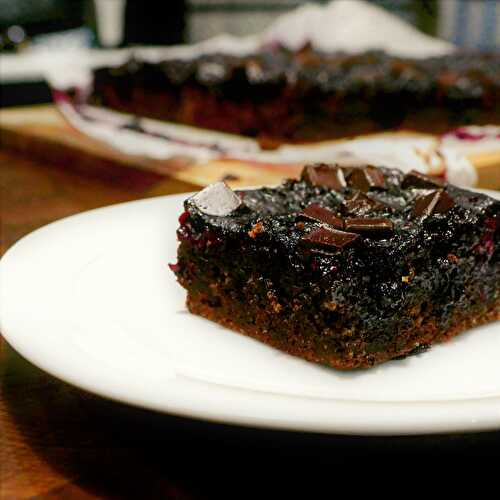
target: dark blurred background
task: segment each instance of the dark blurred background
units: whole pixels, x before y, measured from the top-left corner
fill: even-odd
[[[224,32],[236,35],[247,35],[259,32],[269,25],[277,16],[306,3],[300,0],[171,0],[165,1],[135,0],[0,0],[0,81],[1,87],[0,106],[6,106],[50,102],[50,93],[39,73],[23,71],[23,76],[13,76],[12,68],[15,64],[15,55],[28,53],[37,50],[51,50],[55,52],[70,48],[117,48],[138,45],[167,45],[198,42]],[[387,9],[425,32],[451,41],[459,46],[477,49],[497,50],[500,45],[500,0],[371,0],[372,3]],[[326,4],[328,0],[313,0],[309,3]]]

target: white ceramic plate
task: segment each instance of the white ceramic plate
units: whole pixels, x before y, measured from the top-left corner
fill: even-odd
[[[500,428],[500,322],[464,334],[448,344],[435,346],[425,354],[387,363],[370,370],[353,372],[338,372],[297,359],[188,313],[184,305],[184,293],[166,264],[176,260],[175,229],[185,195],[156,198],[103,208],[64,219],[33,232],[11,248],[0,261],[0,317],[2,333],[10,344],[30,361],[59,378],[89,391],[117,400],[160,411],[221,422],[273,428],[348,434],[411,434]]]

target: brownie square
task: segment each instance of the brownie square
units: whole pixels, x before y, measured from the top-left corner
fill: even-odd
[[[467,124],[484,125],[500,122],[500,55],[493,53],[456,52],[450,55],[422,59],[400,58],[381,51],[369,51],[353,54],[341,52],[323,53],[308,47],[291,52],[275,46],[244,56],[221,54],[206,54],[188,59],[169,59],[155,63],[135,58],[121,66],[95,69],[89,102],[139,116],[163,120],[254,137],[266,148],[273,148],[282,143],[305,143],[396,129],[405,129],[440,134]]]
[[[500,202],[483,194],[467,191],[417,172],[403,173],[397,170],[369,166],[349,167],[322,164],[305,166],[300,180],[288,180],[278,187],[233,192],[223,182],[212,185],[185,201],[185,211],[180,215],[178,262],[171,266],[179,282],[187,291],[187,305],[190,311],[293,355],[339,369],[366,367],[421,351],[474,326],[500,318]]]

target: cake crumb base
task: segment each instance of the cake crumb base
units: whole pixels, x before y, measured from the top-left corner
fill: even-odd
[[[439,329],[435,323],[432,323],[427,319],[425,328],[415,328],[415,332],[408,336],[408,342],[398,348],[394,345],[382,352],[359,354],[355,355],[348,352],[343,355],[333,352],[319,355],[298,338],[298,342],[290,342],[290,336],[285,336],[280,332],[272,332],[259,326],[257,320],[255,325],[242,324],[235,321],[238,316],[237,311],[229,301],[224,299],[215,307],[203,300],[203,294],[188,294],[186,302],[189,311],[230,329],[260,341],[270,346],[294,356],[300,357],[308,361],[325,365],[340,370],[347,370],[359,368],[368,368],[392,359],[401,359],[414,353],[423,347],[425,348],[434,344],[447,341],[467,330],[493,321],[500,320],[500,299],[496,301],[479,314],[474,314],[461,312],[454,315],[449,328],[445,330]]]

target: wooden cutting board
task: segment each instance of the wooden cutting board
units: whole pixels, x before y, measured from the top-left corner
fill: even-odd
[[[167,186],[174,182],[184,185],[187,190],[203,187],[215,181],[224,180],[232,187],[239,187],[264,184],[273,185],[288,177],[296,176],[301,170],[301,166],[269,165],[263,166],[249,162],[229,160],[220,160],[194,164],[186,159],[155,160],[148,158],[123,154],[107,145],[91,138],[72,128],[64,119],[53,105],[43,105],[0,110],[0,138],[3,148],[64,168],[74,170],[86,175],[97,175],[111,180],[118,177],[130,177],[130,182],[148,175],[160,175],[166,180],[156,184],[156,194],[162,194]],[[500,151],[471,155],[469,159],[477,170],[479,182],[477,187],[495,189],[500,189]]]

